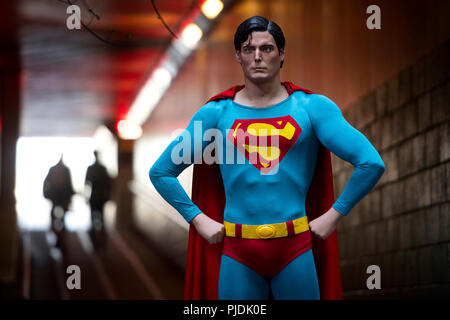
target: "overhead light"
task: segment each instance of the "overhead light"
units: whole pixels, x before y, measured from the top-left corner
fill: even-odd
[[[164,67],[158,67],[153,73],[142,88],[128,113],[126,117],[128,120],[132,121],[137,124],[142,125],[146,120],[169,86],[172,80],[172,76],[170,72]]]
[[[208,19],[214,19],[224,9],[225,5],[230,3],[230,1],[212,0],[202,0],[201,8],[202,14],[200,14],[200,10],[195,11],[195,17],[193,16],[188,20],[192,21],[196,21],[200,24],[193,23],[185,24],[180,36],[173,39],[171,45],[163,57],[158,68],[146,81],[139,91],[125,117],[121,114],[119,119],[125,119],[130,120],[141,126],[145,123],[169,87],[174,78],[185,61],[196,48],[204,33],[211,29],[212,23]]]
[[[152,76],[152,78],[154,78],[155,83],[156,83],[161,87],[165,87],[169,86],[172,79],[172,77],[170,73],[166,68],[162,67],[160,67],[155,70]]]
[[[207,0],[202,4],[201,9],[202,11],[205,16],[210,19],[214,19],[222,10],[224,6],[221,0]]]
[[[142,135],[142,129],[140,125],[130,120],[124,119],[125,120],[120,120],[117,124],[117,130],[120,138],[127,140],[135,140],[141,137]]]
[[[187,25],[182,32],[182,39],[184,44],[189,48],[193,49],[201,38],[203,34],[203,33],[199,26],[193,23]]]

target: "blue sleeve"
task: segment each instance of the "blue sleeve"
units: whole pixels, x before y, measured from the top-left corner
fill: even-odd
[[[217,120],[217,112],[215,102],[210,102],[197,111],[184,131],[172,141],[151,168],[149,172],[149,177],[155,188],[163,198],[179,212],[188,223],[197,215],[202,212],[192,201],[186,193],[177,178],[179,174],[192,164],[201,162],[203,150],[208,142],[202,141],[202,134],[208,129],[216,127]]]
[[[345,216],[376,184],[384,172],[385,166],[378,152],[363,134],[349,124],[343,116],[341,111],[335,103],[323,95],[312,95],[310,102],[309,114],[314,131],[320,142],[329,150],[342,159],[349,162],[354,166],[354,170],[342,193],[335,202],[332,207]]]

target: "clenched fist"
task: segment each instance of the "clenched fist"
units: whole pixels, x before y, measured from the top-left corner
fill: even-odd
[[[225,234],[225,229],[223,224],[219,223],[205,215],[204,213],[200,213],[191,221],[200,235],[205,239],[211,244],[222,242]]]
[[[339,220],[344,216],[337,211],[332,206],[327,212],[315,219],[309,222],[309,226],[311,231],[313,235],[318,237],[321,239],[326,239],[336,228]]]

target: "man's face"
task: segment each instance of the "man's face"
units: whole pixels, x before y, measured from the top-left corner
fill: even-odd
[[[279,51],[272,35],[267,31],[261,32],[255,31],[250,35],[246,41],[241,44],[241,50],[236,52],[236,57],[239,63],[241,64],[245,77],[254,82],[260,83],[271,79],[280,72],[280,64],[284,59],[284,50],[282,49]]]

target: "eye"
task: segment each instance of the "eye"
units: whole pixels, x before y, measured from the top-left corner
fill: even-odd
[[[244,50],[244,52],[249,53],[251,53],[253,50],[253,48],[249,47],[245,47]]]
[[[271,47],[265,47],[264,46],[263,51],[267,53],[272,51],[273,48]]]

